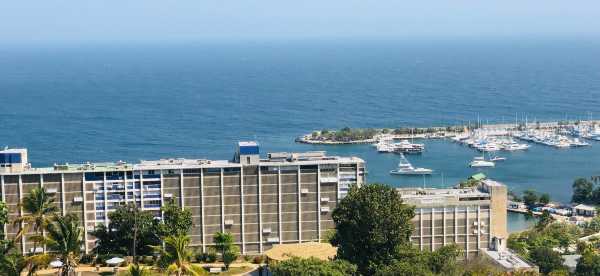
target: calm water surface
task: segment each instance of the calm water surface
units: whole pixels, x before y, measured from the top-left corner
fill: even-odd
[[[156,45],[40,47],[0,49],[0,145],[28,147],[33,166],[51,165],[56,162],[72,162],[145,159],[167,157],[187,157],[228,159],[232,157],[236,140],[255,139],[261,142],[263,151],[290,151],[327,150],[330,154],[357,155],[367,160],[369,181],[401,186],[423,185],[431,187],[449,186],[478,171],[466,167],[477,152],[445,140],[422,141],[428,146],[423,155],[407,157],[416,165],[434,169],[437,173],[429,178],[392,176],[387,172],[397,166],[398,156],[378,153],[368,145],[318,146],[294,144],[294,137],[314,129],[350,127],[389,127],[455,124],[476,120],[477,116],[494,122],[513,121],[515,116],[551,120],[587,117],[589,113],[600,115],[600,41],[556,40],[513,40],[491,41],[376,41],[370,42],[338,41]],[[549,193],[556,200],[569,201],[572,179],[600,174],[600,144],[594,142],[591,148],[560,150],[534,145],[529,151],[506,154],[508,160],[485,173],[518,191],[530,188]]]

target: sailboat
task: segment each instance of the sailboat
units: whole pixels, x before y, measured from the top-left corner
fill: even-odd
[[[405,158],[403,154],[402,153],[401,158],[401,159],[398,165],[397,169],[390,171],[390,174],[401,175],[428,175],[432,174],[433,170],[425,168],[417,168],[413,167],[411,163]]]

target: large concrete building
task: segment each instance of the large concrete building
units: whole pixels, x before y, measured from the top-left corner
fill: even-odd
[[[2,200],[8,205],[11,220],[24,214],[18,203],[36,187],[43,187],[54,196],[61,213],[75,213],[80,217],[85,233],[85,249],[88,253],[94,247],[94,238],[90,233],[96,226],[110,222],[107,214],[121,205],[134,202],[143,209],[154,213],[157,218],[161,217],[160,207],[169,199],[193,212],[192,245],[205,249],[212,244],[214,233],[220,231],[230,232],[244,254],[264,252],[275,244],[317,241],[323,238],[326,231],[334,227],[331,214],[338,201],[346,195],[350,185],[362,185],[365,180],[365,165],[363,160],[355,157],[328,156],[323,152],[289,153],[269,153],[265,159],[260,159],[258,143],[252,142],[240,142],[233,160],[175,159],[164,159],[130,164],[123,162],[55,165],[49,168],[33,168],[28,164],[26,149],[15,149],[0,151],[0,183]],[[41,251],[24,237],[20,245],[23,252]],[[7,225],[5,230],[9,237],[18,233],[19,226]]]
[[[507,187],[493,180],[484,180],[478,187],[459,189],[451,188],[445,189],[402,188],[397,189],[405,202],[415,206],[415,216],[412,220],[414,227],[411,241],[422,250],[435,250],[445,245],[456,244],[462,251],[467,259],[477,256],[482,249],[498,249],[503,250],[508,237],[507,224]]]

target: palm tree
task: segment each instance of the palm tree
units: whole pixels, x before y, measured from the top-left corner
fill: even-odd
[[[68,214],[64,216],[56,216],[53,222],[47,225],[48,236],[46,240],[49,247],[63,264],[60,275],[67,276],[73,272],[78,263],[81,253],[81,249],[83,242],[83,230],[79,223],[79,218],[74,214]]]
[[[23,225],[17,235],[19,238],[29,231],[31,227],[35,234],[35,236],[31,238],[34,242],[34,250],[37,249],[37,245],[43,240],[43,230],[49,223],[51,219],[59,209],[55,204],[55,200],[53,196],[46,191],[45,188],[34,188],[27,197],[23,198],[21,204],[20,204],[25,214],[21,216],[14,221],[14,225]]]
[[[154,249],[159,252],[161,256],[159,262],[164,269],[165,267],[168,274],[174,274],[178,276],[185,275],[191,275],[196,276],[205,274],[204,268],[191,264],[189,260],[193,254],[191,250],[188,247],[190,240],[190,236],[180,235],[178,236],[169,236],[164,239],[164,248],[160,246],[153,246]]]

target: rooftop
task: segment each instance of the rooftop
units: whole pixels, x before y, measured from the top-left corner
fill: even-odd
[[[68,163],[60,164],[55,164],[51,167],[33,168],[27,165],[24,171],[16,173],[5,173],[9,174],[38,173],[69,172],[94,171],[115,171],[138,170],[183,169],[211,168],[232,167],[241,167],[241,163],[226,160],[191,159],[179,158],[168,158],[156,160],[142,160],[138,163],[128,163],[123,161],[111,162],[98,162],[96,163],[88,162],[81,164],[72,164]],[[260,165],[272,165],[276,166],[297,165],[309,165],[318,163],[322,164],[349,163],[364,162],[361,158],[353,157],[327,156],[325,151],[313,151],[315,152],[293,153],[284,152],[267,154],[267,158],[260,160]],[[257,145],[257,142],[240,142],[240,145]],[[12,149],[8,151],[19,152],[25,149]]]
[[[515,270],[532,269],[536,267],[529,263],[520,257],[516,254],[510,251],[506,250],[499,251],[493,250],[482,250],[486,255],[486,256],[490,258],[498,265],[499,265],[505,269],[510,271]]]

